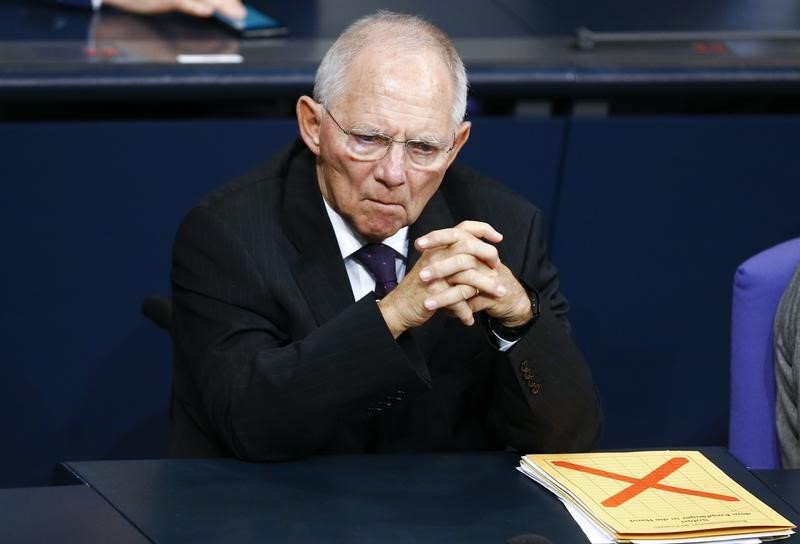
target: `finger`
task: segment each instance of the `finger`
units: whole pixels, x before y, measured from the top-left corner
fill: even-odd
[[[450,284],[465,284],[472,285],[481,290],[497,296],[502,296],[506,295],[506,289],[498,279],[498,275],[495,269],[491,268],[471,255],[460,254],[437,261],[432,261],[419,272],[419,276],[422,281],[429,282],[444,279]]]
[[[423,281],[438,282],[446,282],[447,286],[460,284],[472,286],[487,295],[500,298],[504,296],[509,292],[503,280],[496,271],[481,264],[474,268],[452,268],[447,261],[430,265],[420,272],[420,277]],[[435,294],[444,289],[440,288],[436,290],[429,290],[430,294]]]
[[[465,325],[471,326],[475,323],[475,319],[472,310],[466,301],[462,301],[449,310]]]
[[[460,223],[455,227],[458,229],[465,230],[474,236],[480,238],[485,239],[493,243],[497,243],[503,240],[503,235],[492,227],[490,224],[484,222],[467,220]]]
[[[453,285],[434,295],[428,297],[424,300],[423,304],[427,310],[432,311],[447,307],[452,307],[471,298],[479,293],[478,289],[472,286],[466,285]]]
[[[449,317],[453,317],[459,319],[464,324],[468,326],[473,325],[475,321],[474,314],[475,313],[470,304],[466,301],[462,301],[449,307],[446,307],[442,309]]]
[[[494,243],[500,242],[504,236],[487,223],[475,221],[464,221],[455,227],[433,231],[416,240],[415,245],[419,251],[430,248],[451,245],[469,236],[484,239]]]
[[[468,236],[451,245],[444,247],[439,247],[426,250],[424,252],[428,257],[430,262],[435,262],[461,254],[470,255],[480,260],[482,263],[491,268],[495,268],[500,262],[499,254],[496,247],[472,236]]]
[[[473,232],[462,228],[456,227],[432,231],[415,241],[415,247],[420,251],[437,247],[449,246],[466,239],[472,238],[484,239],[493,242],[502,240],[502,235],[493,229],[488,224],[484,224],[490,229],[485,232],[477,229]]]
[[[468,301],[480,293],[477,289],[472,290],[467,286],[456,286],[461,295],[465,298],[445,308],[452,314],[454,314],[464,325],[471,326],[475,323],[474,313]]]
[[[174,9],[190,15],[202,17],[209,17],[214,11],[214,6],[208,2],[201,0],[176,0],[175,2]]]
[[[470,269],[474,269],[480,267],[489,269],[479,261],[475,256],[462,253],[439,259],[430,259],[429,264],[422,269],[419,273],[420,280],[428,282],[433,280],[446,278],[456,273]]]
[[[243,19],[247,16],[247,11],[243,4],[238,0],[206,0],[214,9],[227,17],[237,20]]]
[[[428,297],[423,303],[428,311],[436,311],[429,307],[429,305],[446,312],[449,316],[458,318],[463,323],[468,326],[474,325],[475,320],[471,306],[463,299],[458,300],[453,304],[440,306],[437,302],[431,303],[430,300],[435,299],[444,292],[453,289],[448,283],[442,280],[438,280],[430,283],[426,290],[433,295]],[[451,300],[451,296],[445,295],[445,300]],[[469,287],[466,287],[461,292],[462,296]]]
[[[452,285],[464,285],[473,287],[479,292],[469,298],[472,298],[482,292],[484,296],[497,297],[502,297],[509,293],[507,289],[494,274],[488,275],[475,270],[468,270],[452,275],[446,279]]]
[[[111,6],[134,13],[145,14],[153,14],[166,12],[178,9],[178,4],[176,0],[162,1],[156,2],[152,1],[130,0],[105,0],[102,4]]]

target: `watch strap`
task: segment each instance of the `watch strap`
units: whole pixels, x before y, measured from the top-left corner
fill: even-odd
[[[528,295],[531,305],[532,317],[528,322],[516,327],[508,327],[504,325],[498,320],[489,316],[488,323],[491,330],[501,338],[510,342],[514,342],[518,340],[528,332],[537,320],[540,314],[540,297],[538,292],[535,288],[531,288],[524,286]]]

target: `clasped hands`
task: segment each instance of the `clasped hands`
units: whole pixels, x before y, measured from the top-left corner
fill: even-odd
[[[443,311],[469,326],[475,323],[474,314],[482,310],[508,327],[522,326],[532,318],[530,301],[524,288],[507,267],[500,261],[498,252],[493,244],[501,241],[504,237],[486,222],[464,221],[454,227],[433,231],[416,240],[414,245],[421,255],[414,267],[394,289],[379,302],[379,308],[395,339],[408,329],[422,325],[438,311]]]

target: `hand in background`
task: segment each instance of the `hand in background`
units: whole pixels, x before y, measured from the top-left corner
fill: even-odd
[[[207,32],[203,39],[195,39],[191,37],[182,37],[187,25],[195,21],[184,21],[178,18],[144,17],[133,16],[117,10],[100,10],[95,14],[91,28],[91,40],[96,50],[112,49],[117,52],[116,58],[123,62],[143,62],[174,63],[178,54],[213,55],[239,53],[240,43],[233,35],[225,32]]]
[[[246,10],[240,0],[104,0],[103,4],[134,13],[147,14],[152,14],[176,11],[199,17],[206,17],[211,16],[215,10],[232,19],[242,19],[246,14]]]

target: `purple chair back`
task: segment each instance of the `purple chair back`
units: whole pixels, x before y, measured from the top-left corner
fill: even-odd
[[[745,465],[754,469],[780,468],[777,436],[775,426],[775,377],[773,363],[773,323],[778,303],[800,259],[800,237],[772,247],[752,257],[740,265],[735,274],[733,291],[731,357],[731,388],[729,434],[729,450]]]

